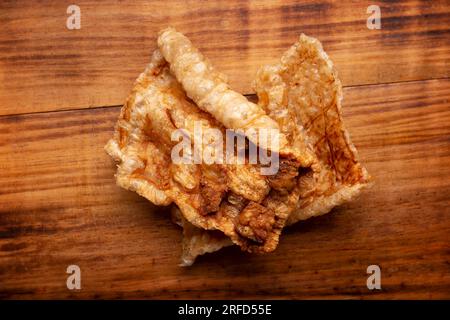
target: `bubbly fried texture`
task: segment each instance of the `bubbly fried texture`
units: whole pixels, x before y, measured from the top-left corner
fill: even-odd
[[[300,173],[300,194],[293,211],[289,215],[287,225],[301,220],[327,213],[334,207],[352,199],[365,187],[370,183],[370,178],[365,168],[358,162],[356,150],[343,124],[341,115],[342,87],[331,62],[318,40],[301,34],[298,42],[285,53],[278,64],[263,67],[258,71],[254,85],[259,99],[258,103],[272,119],[276,121],[289,140],[297,134],[297,130],[304,130],[308,146],[314,152],[315,158],[312,169]],[[195,241],[190,240],[191,233],[185,234],[183,242],[189,244],[189,263],[192,264],[195,259],[194,253],[200,254],[217,250],[222,246],[229,245],[224,237],[207,238],[205,230],[195,230]]]
[[[210,62],[195,48],[187,37],[173,28],[168,28],[161,31],[158,40],[158,45],[164,57],[170,63],[170,69],[185,90],[188,97],[196,103],[198,107],[212,115],[227,128],[246,131],[249,140],[265,149],[271,149],[272,146],[257,138],[257,130],[262,128],[279,130],[278,123],[268,116],[260,106],[249,101],[241,94],[231,89],[227,83],[226,77],[214,69]],[[301,149],[293,148],[281,131],[279,135],[279,148],[274,151],[286,156],[294,158],[299,161],[299,165],[306,167],[310,165],[311,161],[310,154]],[[247,129],[252,129],[253,134],[248,133]]]
[[[295,187],[285,181],[292,176],[292,170],[284,170],[269,179],[260,175],[258,165],[242,164],[176,164],[171,161],[171,152],[176,143],[171,138],[174,131],[180,129],[193,143],[198,139],[194,133],[194,124],[200,122],[203,128],[213,128],[224,131],[225,127],[207,113],[199,109],[186,95],[182,87],[172,74],[168,64],[157,49],[152,57],[152,61],[137,81],[127,102],[122,109],[113,138],[106,145],[106,151],[119,162],[116,178],[118,185],[137,192],[157,205],[167,205],[173,202],[180,208],[184,218],[196,227],[211,230],[220,230],[244,250],[251,252],[269,252],[276,248],[279,236],[289,214],[294,209],[296,201],[288,192]],[[292,159],[282,166],[298,166],[297,159]],[[196,141],[206,149],[208,142]]]
[[[161,31],[158,40],[158,45],[164,57],[170,64],[170,69],[185,90],[188,97],[192,99],[201,109],[212,115],[226,127],[228,128],[245,130],[249,128],[255,128],[260,127],[278,129],[276,122],[269,118],[261,108],[255,104],[248,101],[245,97],[230,89],[225,76],[215,70],[212,66],[192,44],[190,40],[182,34],[178,32],[173,28],[168,28]],[[251,141],[258,143],[257,138]],[[282,141],[283,145],[287,141]]]

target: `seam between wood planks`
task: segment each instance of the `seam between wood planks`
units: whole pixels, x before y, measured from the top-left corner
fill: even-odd
[[[9,114],[0,115],[0,119],[9,117],[30,115],[37,114],[55,113],[60,112],[64,112],[90,110],[100,109],[107,108],[118,108],[123,106],[123,104],[118,105],[111,105],[97,106],[76,108],[60,109],[41,111],[32,112],[28,112]],[[432,78],[417,80],[410,80],[400,81],[386,82],[374,84],[359,84],[355,85],[343,86],[343,88],[372,87],[386,85],[404,84],[409,83],[414,83],[431,81],[435,81],[450,80],[450,77],[442,77],[438,78]],[[242,94],[246,97],[254,97],[257,95],[254,93],[252,94]]]

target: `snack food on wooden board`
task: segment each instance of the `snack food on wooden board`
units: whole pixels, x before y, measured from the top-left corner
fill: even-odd
[[[138,193],[158,205],[176,204],[179,208],[173,207],[173,216],[183,228],[183,265],[191,265],[197,256],[234,243],[249,252],[270,252],[276,248],[281,231],[286,224],[328,212],[335,206],[351,199],[369,182],[369,175],[357,160],[356,152],[342,123],[340,111],[342,96],[342,87],[331,62],[317,40],[302,35],[297,43],[286,52],[278,64],[261,68],[256,76],[255,87],[259,99],[258,104],[252,103],[229,87],[224,76],[215,70],[186,37],[172,28],[161,31],[158,41],[159,49],[154,52],[151,63],[139,77],[120,115],[114,136],[107,144],[106,151],[119,163],[116,178],[118,185]],[[204,129],[216,129],[223,133],[227,129],[279,129],[280,148],[268,151],[279,154],[279,171],[269,176],[260,174],[261,165],[249,163],[248,158],[242,163],[174,163],[171,158],[172,151],[177,142],[172,140],[174,131],[179,130],[194,144],[199,143],[205,148],[211,148],[211,141],[204,141],[196,135],[195,127],[199,122]],[[271,149],[256,136],[248,135],[249,144],[254,143],[260,148]]]
[[[285,127],[289,128],[286,133],[287,138],[298,128],[305,130],[308,143],[315,155],[314,170],[309,172],[301,187],[302,193],[294,211],[290,214],[287,223],[289,225],[301,220],[327,213],[334,207],[350,200],[359,194],[362,189],[369,184],[370,178],[365,168],[358,162],[357,153],[342,122],[341,108],[342,98],[342,87],[332,63],[324,51],[319,41],[301,34],[298,42],[285,53],[278,64],[263,67],[258,71],[254,85],[259,99],[258,103],[268,115],[279,122],[281,128]],[[183,244],[183,263],[192,264],[197,254],[210,252],[220,249],[220,245],[227,246],[226,237],[208,239],[206,230],[195,230],[184,235]]]

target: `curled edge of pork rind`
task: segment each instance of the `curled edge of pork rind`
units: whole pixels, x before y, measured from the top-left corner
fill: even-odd
[[[274,118],[284,119],[289,108],[297,113],[299,121],[296,125],[300,125],[305,128],[307,136],[316,156],[316,160],[313,166],[313,170],[306,174],[301,182],[302,186],[302,193],[294,211],[290,215],[287,221],[287,225],[291,225],[298,221],[325,214],[335,207],[351,200],[358,196],[362,190],[370,184],[371,179],[366,169],[359,163],[356,149],[352,143],[342,121],[341,111],[342,95],[342,86],[331,61],[324,51],[319,41],[315,39],[302,34],[298,42],[291,47],[282,57],[280,63],[276,65],[263,67],[258,71],[255,83],[260,105]],[[221,249],[221,242],[227,239],[215,239],[213,246],[202,242],[190,241],[188,232],[183,240],[190,244],[190,252],[201,254]],[[290,92],[289,88],[300,86],[300,79],[304,87],[302,92]],[[207,238],[208,230],[196,230],[203,235],[195,237]],[[307,63],[314,66],[309,70],[302,70],[301,66]],[[314,77],[324,77],[325,81],[314,81]],[[317,115],[323,115],[323,121],[317,122]],[[329,103],[325,108],[318,101]],[[330,136],[321,133],[332,133]],[[345,176],[346,170],[350,175]],[[191,253],[190,258],[195,259]],[[308,87],[308,83],[314,86]]]
[[[309,154],[290,146],[284,134],[280,132],[277,122],[268,116],[260,106],[249,101],[246,97],[230,88],[224,75],[216,70],[209,61],[193,45],[187,37],[170,26],[159,33],[158,45],[164,57],[170,64],[170,69],[185,90],[187,95],[203,110],[209,113],[227,128],[245,131],[249,140],[265,149],[274,149],[270,142],[258,139],[258,129],[272,129],[277,130],[279,142],[278,148],[273,151],[296,159],[302,167],[309,167],[312,160]]]
[[[157,205],[169,205],[172,201],[164,191],[142,174],[136,174],[136,172],[147,168],[148,172],[156,172],[164,174],[160,166],[166,167],[165,155],[157,146],[150,143],[147,145],[151,150],[154,159],[153,163],[145,163],[139,155],[148,151],[143,149],[144,141],[142,141],[145,119],[142,115],[142,109],[146,107],[141,103],[142,99],[142,94],[150,84],[149,78],[152,72],[159,67],[159,62],[162,57],[158,51],[155,51],[149,64],[136,80],[132,90],[120,112],[119,118],[116,124],[113,138],[109,140],[105,146],[105,150],[115,161],[119,163],[115,176],[117,185],[125,189],[136,192]]]
[[[196,227],[186,220],[178,207],[173,205],[171,209],[172,221],[183,228],[181,261],[180,266],[191,266],[197,257],[204,254],[214,252],[220,250],[221,248],[233,245],[233,242],[221,232],[217,230],[206,230]]]

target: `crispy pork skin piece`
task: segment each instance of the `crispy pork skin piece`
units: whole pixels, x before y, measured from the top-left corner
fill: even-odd
[[[297,123],[305,130],[309,145],[313,148],[316,158],[312,175],[305,175],[301,183],[302,194],[294,212],[289,216],[288,223],[292,224],[299,220],[327,213],[334,207],[350,200],[360,193],[361,189],[367,186],[371,180],[367,171],[358,160],[357,152],[343,123],[341,114],[342,100],[342,86],[331,61],[323,49],[321,43],[316,39],[302,34],[299,39],[282,57],[279,63],[275,65],[262,67],[258,72],[255,82],[255,86],[259,101],[259,105],[270,115],[272,110],[287,110],[295,114]]]

